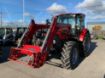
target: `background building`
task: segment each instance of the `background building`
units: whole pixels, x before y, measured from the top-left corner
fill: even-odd
[[[90,31],[91,33],[93,29],[93,27],[98,26],[102,27],[101,28],[101,30],[105,31],[105,22],[88,22],[87,25],[87,27]]]

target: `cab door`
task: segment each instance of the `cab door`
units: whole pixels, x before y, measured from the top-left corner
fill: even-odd
[[[75,31],[75,35],[78,37],[80,34],[82,30],[85,26],[85,24],[84,17],[82,15],[78,15],[77,14],[76,19]]]

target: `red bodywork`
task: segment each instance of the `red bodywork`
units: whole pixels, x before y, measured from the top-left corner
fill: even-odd
[[[61,40],[69,39],[70,38],[70,34],[68,35],[69,32],[71,28],[70,29],[70,25],[62,26],[64,25],[57,24],[57,16],[55,16],[53,20],[53,24],[52,22],[51,26],[47,25],[39,24],[34,24],[36,23],[32,20],[28,30],[25,34],[25,35],[22,40],[23,40],[22,42],[22,46],[20,46],[16,48],[11,48],[11,53],[9,59],[17,60],[17,59],[23,55],[27,55],[34,58],[32,59],[34,60],[29,60],[28,64],[36,68],[37,67],[38,67],[42,66],[45,62],[48,55],[49,49],[51,46],[52,45],[55,34],[58,35]],[[40,29],[48,29],[48,34],[47,32],[44,42],[43,40],[43,44],[42,46],[38,46],[30,45],[29,42],[32,38],[35,32],[39,30]],[[83,29],[81,34],[79,38],[80,41],[84,41],[83,40],[87,31],[86,29]]]
[[[82,43],[84,39],[86,35],[86,34],[88,31],[88,30],[84,28],[83,30],[82,28],[82,31],[79,37],[79,39]]]

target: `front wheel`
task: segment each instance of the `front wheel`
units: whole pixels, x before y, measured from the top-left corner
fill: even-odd
[[[87,33],[84,39],[83,44],[84,52],[85,56],[88,56],[90,53],[91,41],[90,35],[91,34]]]
[[[73,41],[70,41],[65,43],[62,51],[61,54],[62,55],[61,58],[63,68],[69,69],[73,69],[78,65],[80,57],[79,54],[78,44],[77,43]]]

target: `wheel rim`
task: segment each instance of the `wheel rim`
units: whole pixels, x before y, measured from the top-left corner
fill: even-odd
[[[72,54],[72,63],[74,66],[77,62],[78,58],[78,52],[76,48],[74,48]]]

